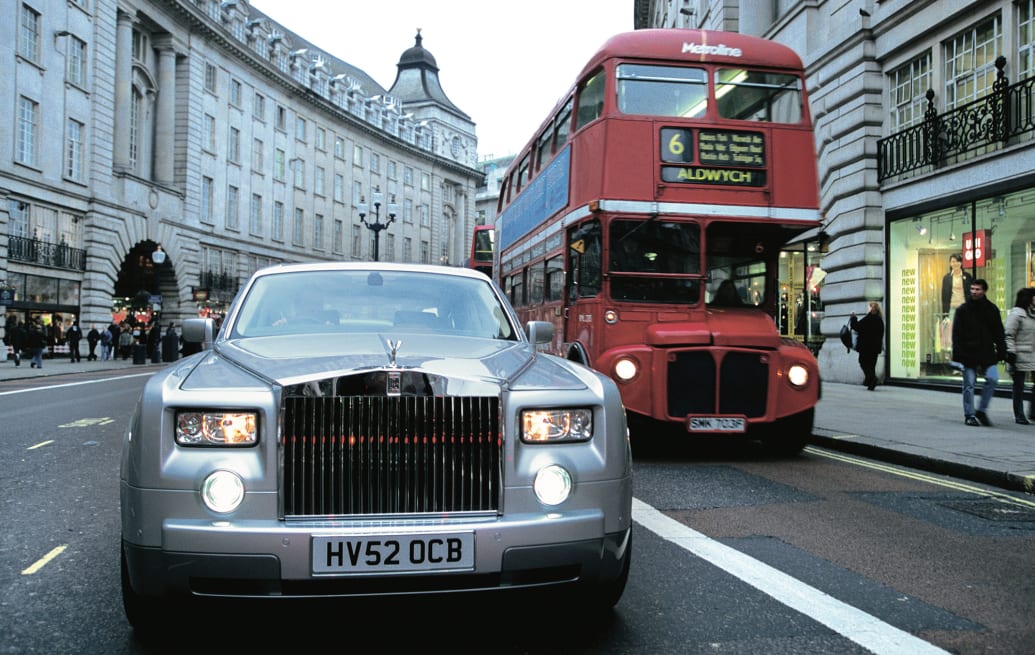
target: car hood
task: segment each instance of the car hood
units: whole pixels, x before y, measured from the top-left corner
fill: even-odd
[[[186,386],[190,388],[224,386],[229,382],[227,370],[220,370],[228,363],[268,382],[284,386],[325,378],[387,368],[414,369],[448,378],[502,384],[537,385],[558,388],[573,388],[585,386],[582,379],[569,363],[537,352],[526,342],[419,334],[366,334],[349,334],[261,337],[217,341],[214,350],[195,367]]]

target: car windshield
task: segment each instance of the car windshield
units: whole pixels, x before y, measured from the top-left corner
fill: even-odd
[[[518,338],[507,312],[487,280],[482,279],[408,271],[321,270],[289,272],[258,276],[243,299],[230,334],[232,338],[277,335],[356,332],[416,332],[514,340]]]

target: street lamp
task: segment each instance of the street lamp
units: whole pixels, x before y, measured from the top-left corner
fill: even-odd
[[[374,238],[373,261],[379,261],[379,237],[381,231],[387,229],[390,224],[394,222],[397,212],[397,208],[394,202],[394,194],[391,199],[393,201],[388,205],[387,212],[387,220],[384,224],[380,222],[380,209],[384,199],[379,187],[375,187],[372,196],[372,210],[374,218],[372,223],[366,221],[367,212],[359,212],[361,223],[373,232]]]

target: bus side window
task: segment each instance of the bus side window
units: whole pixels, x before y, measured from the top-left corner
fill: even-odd
[[[605,85],[606,77],[604,71],[600,71],[586,82],[579,92],[578,99],[577,120],[575,128],[576,131],[602,115],[605,95]]]
[[[561,300],[563,296],[563,287],[564,281],[562,257],[558,256],[546,261],[546,274],[545,287],[546,299],[549,301]]]
[[[544,296],[544,277],[545,267],[543,263],[541,263],[530,266],[529,271],[528,289],[529,299],[529,304],[534,305],[538,305],[542,303]]]
[[[553,152],[559,151],[567,142],[570,131],[571,118],[573,103],[573,99],[569,99],[564,107],[559,114],[555,126]]]
[[[530,177],[529,173],[530,173],[529,167],[531,154],[527,154],[521,162],[518,168],[516,190],[519,191],[527,185]]]
[[[552,135],[551,128],[549,127],[539,136],[537,147],[537,152],[535,170],[540,171],[546,163],[551,159],[551,145]]]

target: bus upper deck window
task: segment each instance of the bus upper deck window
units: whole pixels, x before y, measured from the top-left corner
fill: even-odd
[[[636,64],[621,64],[617,70],[617,99],[619,112],[631,114],[690,118],[705,116],[708,104],[707,76],[704,69],[696,68]]]
[[[802,95],[800,79],[793,75],[752,71],[741,69],[721,69],[716,72],[716,100],[720,117],[732,119],[762,121],[793,124],[800,123],[802,119]]]
[[[575,129],[580,129],[600,116],[603,112],[605,93],[605,73],[601,71],[588,80],[580,90],[578,98],[577,121]]]

